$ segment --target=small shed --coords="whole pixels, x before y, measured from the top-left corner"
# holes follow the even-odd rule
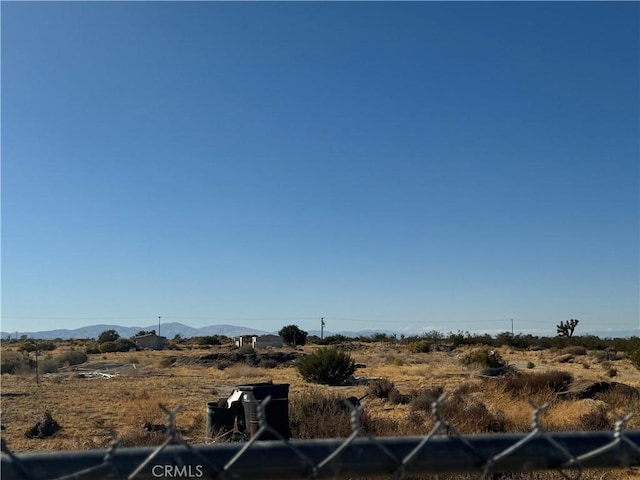
[[[133,341],[141,348],[145,348],[155,350],[161,350],[165,348],[167,344],[167,338],[165,337],[159,336],[154,333],[133,337]]]
[[[268,335],[254,336],[252,338],[252,345],[254,349],[259,348],[265,348],[269,347],[278,348],[283,347],[283,340],[279,335],[275,335],[267,334]]]

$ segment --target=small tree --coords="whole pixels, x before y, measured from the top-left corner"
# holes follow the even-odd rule
[[[120,335],[118,334],[116,330],[112,329],[111,330],[107,330],[102,332],[99,336],[98,339],[98,343],[110,342],[114,342],[120,338]]]
[[[557,332],[558,336],[565,337],[572,337],[575,329],[580,320],[575,319],[571,319],[566,322],[562,321],[557,326]]]
[[[344,383],[355,372],[355,362],[350,355],[339,351],[334,348],[321,348],[313,353],[302,357],[298,361],[297,366],[298,370],[304,379],[310,382],[322,384],[337,385]]]
[[[306,344],[308,334],[306,331],[302,330],[296,325],[289,325],[282,328],[278,333],[282,338],[285,344],[292,346],[301,346]]]

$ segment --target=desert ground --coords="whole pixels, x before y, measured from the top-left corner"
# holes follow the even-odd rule
[[[111,439],[111,431],[115,431],[123,446],[160,444],[163,439],[159,434],[143,429],[145,423],[166,424],[166,417],[159,406],[160,402],[168,408],[182,407],[176,418],[177,427],[184,439],[193,444],[207,444],[227,440],[223,438],[208,438],[205,431],[207,403],[229,396],[237,385],[263,382],[290,383],[289,405],[292,415],[298,410],[297,405],[321,396],[333,395],[337,398],[358,397],[369,420],[367,424],[375,435],[425,435],[433,424],[427,407],[419,401],[428,393],[431,398],[442,392],[464,404],[465,412],[446,408],[447,420],[462,433],[523,432],[529,431],[533,406],[548,402],[550,406],[541,417],[542,426],[548,431],[611,429],[617,414],[634,413],[627,428],[640,429],[640,370],[624,357],[604,361],[592,352],[573,354],[560,350],[520,350],[509,347],[496,348],[496,353],[524,376],[561,371],[570,374],[574,386],[597,382],[624,384],[632,390],[613,390],[582,399],[545,387],[517,390],[506,388],[503,377],[482,376],[480,367],[462,364],[461,358],[477,347],[467,346],[426,353],[411,353],[400,343],[375,343],[349,342],[338,347],[349,353],[358,365],[352,383],[340,386],[316,385],[303,380],[292,362],[264,362],[255,366],[248,362],[225,362],[212,357],[234,351],[231,345],[211,346],[183,345],[180,350],[140,351],[90,354],[86,363],[64,367],[54,373],[40,374],[37,383],[34,373],[3,374],[1,378],[1,409],[2,435],[12,452],[106,448]],[[27,438],[24,433],[44,416],[47,411],[63,427],[51,438]],[[313,432],[313,423],[293,429],[293,438],[309,438],[315,436],[346,436],[351,431],[346,417],[341,420],[347,425],[323,432]],[[377,379],[388,379],[402,395],[396,402],[372,394],[370,384]],[[614,472],[601,472],[590,478],[640,478],[639,469],[625,469]],[[301,355],[322,347],[312,344],[296,348],[286,347],[268,352]],[[81,347],[73,342],[63,342],[51,355]],[[3,345],[2,355],[8,355],[15,346]],[[469,411],[480,411],[479,416],[470,415]]]

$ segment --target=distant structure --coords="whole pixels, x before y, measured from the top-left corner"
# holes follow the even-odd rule
[[[247,335],[243,335],[245,336],[241,336],[235,337],[234,342],[236,347],[242,347],[245,345],[252,345],[251,336]]]
[[[265,348],[269,347],[278,348],[283,347],[283,339],[279,335],[275,335],[267,334],[268,335],[254,336],[252,338],[252,345],[254,349],[261,348]]]
[[[165,337],[159,336],[154,333],[133,337],[133,341],[141,348],[145,348],[155,350],[161,350],[165,348],[167,344],[167,338]]]
[[[234,338],[234,342],[237,347],[241,347],[245,345],[249,345],[255,349],[268,347],[277,348],[283,347],[284,343],[282,338],[278,335],[266,334],[268,335],[254,336],[242,336]]]

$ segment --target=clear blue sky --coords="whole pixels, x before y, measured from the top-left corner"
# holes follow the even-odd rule
[[[639,47],[640,4],[636,2],[420,3],[293,3],[2,2],[2,331],[72,328],[97,323],[149,326],[161,318],[198,327],[222,322],[274,331],[289,323],[316,330],[324,316],[329,330],[509,330],[512,317],[517,331],[552,332],[561,320],[580,318],[579,331],[639,328]]]

